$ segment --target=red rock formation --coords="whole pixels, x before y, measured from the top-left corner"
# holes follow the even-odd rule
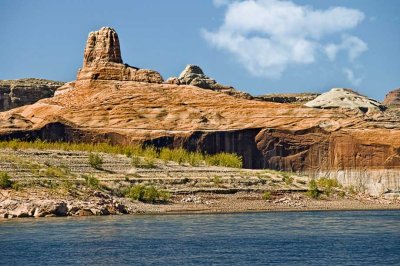
[[[90,65],[84,65],[76,82],[67,85],[75,88],[65,87],[65,92],[31,105],[0,113],[0,138],[17,138],[30,139],[39,138],[51,140],[80,141],[105,141],[127,145],[139,142],[149,143],[159,146],[184,147],[191,150],[201,150],[211,153],[225,151],[238,153],[243,156],[245,166],[251,168],[271,168],[281,170],[335,174],[335,171],[348,171],[349,175],[364,178],[365,170],[369,173],[375,172],[373,180],[378,180],[387,173],[382,171],[390,169],[392,178],[398,177],[400,172],[400,115],[387,111],[368,114],[348,109],[324,109],[310,108],[297,104],[285,104],[259,101],[232,96],[222,92],[186,85],[146,83],[136,81],[151,80],[149,73],[131,68],[134,74],[124,74],[120,63],[104,61],[100,58],[118,59],[117,52],[108,52],[108,48],[101,52],[87,53],[97,55],[92,59],[90,54]],[[113,39],[114,45],[105,46],[115,48],[116,36],[104,38]],[[103,36],[113,36],[110,29],[105,29],[111,34]],[[91,41],[90,47],[97,47]],[[97,80],[91,75],[98,74]],[[102,56],[103,51],[110,55]],[[400,184],[391,180],[392,184]]]
[[[390,91],[386,96],[383,102],[383,104],[388,105],[386,106],[391,106],[400,107],[400,89],[395,89],[397,90]]]
[[[78,72],[77,80],[121,80],[154,83],[162,83],[163,79],[159,73],[153,70],[141,69],[124,64],[121,56],[119,40],[118,36],[114,29],[107,27],[103,27],[99,31],[91,32],[88,37],[84,53],[83,67]]]
[[[103,63],[111,62],[118,63],[123,63],[120,51],[120,47],[119,40],[118,36],[114,29],[107,27],[102,27],[99,31],[91,32],[88,37],[87,42],[84,53],[84,59],[83,66],[86,67],[100,62]]]

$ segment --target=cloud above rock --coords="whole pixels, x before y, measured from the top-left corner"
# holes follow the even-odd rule
[[[338,53],[342,52],[347,53],[349,61],[353,61],[369,48],[367,44],[358,37],[346,33],[355,28],[364,20],[365,16],[360,10],[343,7],[333,7],[323,10],[315,9],[309,6],[298,5],[290,1],[268,0],[250,0],[240,1],[214,0],[215,6],[224,6],[226,11],[223,23],[217,30],[213,31],[202,29],[202,35],[206,41],[217,48],[230,52],[252,75],[270,78],[280,78],[287,68],[296,65],[307,65],[316,62],[320,53],[334,61]],[[337,43],[327,41],[337,36],[342,39]]]

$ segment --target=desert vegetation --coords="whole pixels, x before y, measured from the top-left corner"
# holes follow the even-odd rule
[[[7,173],[3,172],[0,172],[0,188],[4,189],[9,188],[13,187],[12,186],[12,182],[10,177]]]
[[[16,150],[21,149],[57,150],[72,151],[83,151],[92,153],[89,159],[93,168],[100,169],[103,162],[98,153],[123,154],[129,157],[132,157],[132,165],[141,167],[150,168],[155,167],[155,160],[160,159],[164,161],[173,161],[182,164],[188,164],[192,166],[206,165],[239,168],[243,167],[243,162],[241,156],[233,153],[221,153],[210,155],[199,152],[191,152],[182,148],[172,149],[166,147],[164,148],[158,148],[151,146],[131,145],[127,146],[117,145],[113,145],[106,143],[97,143],[93,144],[85,143],[55,142],[49,142],[38,140],[32,141],[11,140],[7,141],[0,141],[0,149],[9,148]],[[143,157],[143,160],[138,157]]]
[[[133,200],[136,200],[149,203],[162,202],[166,202],[170,198],[170,194],[166,191],[157,189],[157,188],[151,185],[149,186],[142,185],[138,184],[130,187],[126,189],[125,196]]]

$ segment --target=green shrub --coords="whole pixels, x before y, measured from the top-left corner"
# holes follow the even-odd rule
[[[67,173],[62,169],[57,167],[51,166],[42,171],[41,169],[40,174],[42,176],[52,178],[52,177],[63,178],[67,176]]]
[[[180,164],[185,164],[185,163],[189,164],[193,166],[197,166],[204,162],[204,155],[199,152],[190,152],[182,148],[173,149],[167,148],[162,148],[159,154],[159,158],[165,161],[165,162],[170,161],[174,161],[179,163]]]
[[[83,175],[81,176],[85,179],[86,185],[94,189],[96,189],[100,188],[99,184],[99,180],[93,176],[91,175]]]
[[[125,196],[132,199],[133,200],[138,200],[144,202],[154,203],[158,201],[166,201],[169,199],[170,195],[168,192],[156,189],[154,186],[136,185],[134,185],[129,188],[126,192]]]
[[[50,149],[54,150],[77,151],[84,151],[94,153],[125,154],[123,155],[132,156],[143,157],[149,161],[154,161],[159,158],[165,161],[175,161],[181,164],[183,163],[187,163],[193,166],[198,166],[205,162],[209,165],[242,168],[242,158],[236,154],[226,153],[221,153],[213,155],[204,155],[200,152],[189,152],[182,148],[175,149],[163,148],[159,152],[154,146],[148,146],[144,148],[140,145],[132,145],[128,146],[116,145],[112,145],[108,143],[85,143],[63,142],[48,142],[40,140],[36,140],[31,142],[16,140],[11,140],[9,141],[0,141],[0,149],[4,148],[21,149],[30,149],[30,148],[42,150]],[[99,155],[93,154],[89,157],[89,162],[91,166],[97,169],[101,169],[103,161]],[[93,160],[91,163],[90,157]]]
[[[21,188],[21,184],[18,182],[12,182],[12,186],[11,186],[14,190],[19,191]]]
[[[212,182],[213,180],[214,185],[218,185],[217,186],[221,184],[222,182],[222,177],[220,176],[214,176]]]
[[[335,188],[340,188],[341,186],[337,179],[327,178],[319,178],[317,181],[317,183],[318,187],[322,188],[325,194],[329,197],[334,189]]]
[[[13,183],[10,178],[10,177],[7,173],[3,172],[0,172],[0,188],[6,189],[7,188],[11,188]]]
[[[89,156],[89,164],[94,168],[100,170],[102,169],[103,161],[103,159],[97,154],[90,153]]]
[[[148,146],[144,148],[142,152],[142,156],[146,159],[149,160],[153,160],[157,158],[158,158],[158,153],[156,148],[152,146]]]
[[[236,168],[242,168],[243,164],[242,157],[236,154],[222,152],[224,153],[220,153],[213,155],[206,155],[205,160],[208,165],[219,166],[229,167]]]
[[[320,194],[320,191],[318,189],[317,183],[314,179],[309,182],[309,189],[307,193],[310,197],[315,199],[319,198]]]
[[[270,200],[271,198],[271,192],[267,191],[265,191],[262,196],[263,200]]]
[[[144,168],[156,168],[156,166],[155,159],[153,158],[145,158],[144,163],[142,166]]]
[[[282,173],[283,177],[283,181],[284,181],[286,185],[291,185],[293,182],[294,178],[292,177],[287,173]]]
[[[137,167],[139,167],[141,165],[141,161],[140,157],[136,155],[132,155],[132,166]]]

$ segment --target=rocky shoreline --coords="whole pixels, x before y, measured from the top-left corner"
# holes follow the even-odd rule
[[[2,190],[0,204],[0,218],[8,219],[13,218],[79,216],[97,216],[131,214],[146,214],[201,213],[224,213],[247,212],[278,211],[306,211],[317,210],[321,211],[344,210],[400,210],[400,201],[396,199],[389,199],[374,197],[362,194],[358,194],[352,197],[339,198],[335,197],[317,199],[313,199],[302,193],[286,193],[274,196],[266,201],[261,193],[250,193],[240,192],[231,194],[202,193],[186,195],[174,195],[168,202],[152,204],[111,196],[101,191],[91,191],[89,196],[84,199],[75,199],[70,196],[64,197],[57,197],[47,194],[47,200],[44,194],[37,198],[29,196],[28,191],[16,193],[6,190]]]

